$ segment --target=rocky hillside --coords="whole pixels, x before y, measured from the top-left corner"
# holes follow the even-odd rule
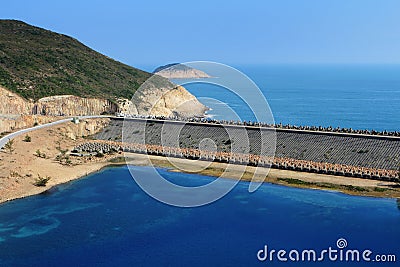
[[[85,98],[69,95],[45,97],[36,102],[26,100],[18,95],[5,89],[0,86],[0,133],[12,131],[21,128],[31,127],[36,124],[41,124],[50,122],[55,120],[62,116],[94,115],[108,113],[112,110],[115,112],[117,111],[117,105],[110,101],[103,99],[89,98]]]
[[[91,49],[73,38],[29,25],[21,21],[9,20],[0,20],[0,102],[0,119],[14,120],[11,124],[17,125],[18,116],[33,115],[58,116],[93,115],[120,112],[137,114],[164,115],[178,114],[184,116],[200,116],[204,114],[205,108],[197,99],[182,87],[178,87],[166,79],[151,74],[118,62]],[[149,79],[155,82],[147,82],[147,89],[140,92],[140,96],[133,97],[142,84]],[[12,128],[4,127],[4,131]],[[3,120],[3,126],[7,123]]]
[[[0,107],[0,115],[36,115],[59,116],[69,116],[92,115],[102,114],[114,112],[117,112],[118,106],[109,100],[96,98],[83,98],[71,95],[53,96],[42,98],[35,102],[26,100],[15,93],[11,92],[0,86],[0,103],[3,103]]]
[[[173,63],[167,65],[156,68],[153,72],[154,73],[163,77],[170,79],[182,79],[201,78],[210,78],[211,76],[206,73],[202,71],[188,66],[183,64],[177,63]]]
[[[95,51],[84,45],[75,39],[67,36],[29,25],[21,21],[9,20],[0,20],[0,84],[10,90],[27,99],[37,100],[44,97],[59,95],[72,95],[84,97],[98,97],[111,99],[115,97],[130,98],[136,90],[151,74],[118,62]]]

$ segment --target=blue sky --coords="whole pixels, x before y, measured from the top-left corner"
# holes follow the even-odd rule
[[[133,66],[149,69],[161,64],[199,60],[207,60],[230,64],[303,63],[400,63],[400,0],[295,0],[233,1],[172,1],[83,1],[26,1],[14,0],[1,2],[0,17],[18,19],[34,25],[72,36],[96,50],[118,60]]]

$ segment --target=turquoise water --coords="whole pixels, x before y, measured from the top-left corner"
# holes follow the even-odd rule
[[[369,129],[395,131],[400,131],[400,65],[269,65],[265,66],[238,66],[237,68],[252,79],[262,91],[269,103],[276,122],[286,124],[343,127],[357,129]],[[237,112],[243,120],[254,120],[253,113],[240,98],[221,87],[199,83],[200,81],[209,82],[218,81],[218,77],[210,79],[196,80],[195,84],[185,85],[187,89],[197,97],[204,97],[213,98],[227,104]],[[219,102],[203,98],[204,103],[213,109],[209,112],[216,119],[232,119],[225,106]],[[256,111],[259,107],[253,107]]]
[[[126,166],[107,169],[75,182],[60,186],[48,193],[0,205],[0,266],[304,266],[310,264],[267,262],[257,262],[256,253],[265,245],[278,249],[320,249],[334,247],[338,238],[345,237],[350,248],[369,249],[376,253],[395,253],[399,258],[400,222],[400,213],[395,200],[348,196],[340,193],[314,190],[297,189],[268,184],[263,184],[259,190],[251,194],[247,192],[248,183],[242,182],[229,194],[215,203],[198,208],[188,209],[172,207],[156,201],[145,194],[132,179]],[[212,177],[169,172],[163,168],[157,170],[174,182],[191,186],[213,181]],[[135,173],[145,175],[149,167],[134,167]],[[317,266],[343,266],[344,263],[323,262]],[[234,181],[224,180],[228,184]],[[396,264],[385,264],[392,267]]]

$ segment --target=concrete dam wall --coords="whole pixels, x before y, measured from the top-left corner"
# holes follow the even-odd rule
[[[360,135],[302,131],[249,127],[234,127],[225,125],[193,123],[183,123],[167,121],[134,119],[130,120],[113,119],[108,126],[95,136],[95,139],[152,145],[207,150],[215,150],[219,152],[227,152],[269,155],[270,149],[276,146],[275,157],[281,158],[352,166],[386,170],[398,170],[400,165],[400,138],[390,137]],[[267,150],[266,154],[261,149],[261,143]],[[274,136],[276,130],[276,141]]]

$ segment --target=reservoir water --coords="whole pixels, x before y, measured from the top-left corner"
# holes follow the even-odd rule
[[[247,182],[241,182],[227,195],[215,203],[198,208],[187,209],[174,207],[163,204],[146,195],[134,182],[126,166],[107,169],[77,181],[60,186],[48,193],[6,203],[0,206],[0,266],[309,266],[310,262],[297,263],[287,262],[259,262],[256,253],[266,245],[272,249],[308,249],[323,250],[329,247],[336,248],[336,241],[341,238],[346,239],[349,248],[362,250],[369,249],[375,254],[399,254],[400,226],[400,211],[395,199],[385,199],[350,196],[335,192],[289,188],[265,183],[254,193],[247,193]],[[157,169],[160,173],[175,183],[192,186],[210,182],[215,178],[206,176],[169,172],[165,169]],[[317,266],[359,266],[354,263],[325,261]],[[135,174],[146,175],[149,167],[134,167]],[[372,265],[361,261],[361,266]],[[226,179],[227,184],[233,180]]]

